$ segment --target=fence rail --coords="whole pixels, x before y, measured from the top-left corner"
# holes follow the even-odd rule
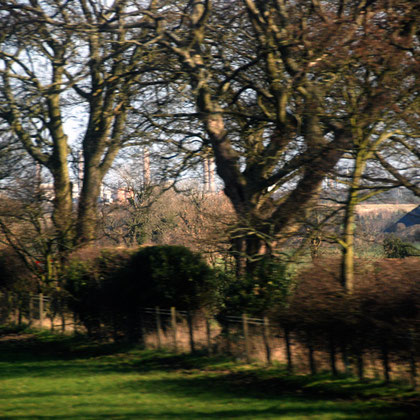
[[[267,317],[259,318],[245,314],[214,317],[204,312],[179,310],[175,308],[148,307],[139,309],[143,344],[149,348],[169,348],[175,351],[189,352],[205,351],[210,355],[218,353],[229,354],[247,362],[260,361],[269,364],[276,362],[286,365],[289,371],[304,373],[313,373],[329,369],[334,375],[340,372],[353,373],[361,378],[382,376],[386,382],[395,379],[404,379],[410,382],[413,386],[417,386],[417,370],[420,346],[420,327],[406,331],[402,331],[393,338],[401,341],[404,352],[392,350],[385,339],[384,345],[377,348],[355,347],[353,343],[334,342],[333,334],[329,343],[320,340],[316,335],[303,335]],[[86,327],[69,308],[64,298],[57,296],[46,296],[42,294],[24,294],[0,293],[0,323],[4,324],[8,323],[27,324],[41,328],[59,329],[63,332],[86,332]]]

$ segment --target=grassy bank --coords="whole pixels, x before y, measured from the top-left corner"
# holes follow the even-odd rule
[[[366,418],[377,419],[418,418],[419,395],[400,386],[385,386],[379,382],[360,383],[350,378],[333,378],[327,375],[309,376],[289,376],[279,367],[265,368],[255,365],[241,365],[224,358],[173,354],[112,345],[86,343],[83,337],[78,339],[54,336],[46,332],[24,331],[18,334],[3,329],[0,339],[0,419],[33,419],[37,418],[86,419],[112,418],[117,419],[333,419],[353,419]]]

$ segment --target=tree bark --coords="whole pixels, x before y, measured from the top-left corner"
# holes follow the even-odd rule
[[[355,159],[353,172],[347,200],[345,207],[344,226],[344,232],[342,252],[341,277],[342,285],[348,293],[352,293],[354,289],[354,262],[355,256],[354,243],[354,239],[356,227],[356,207],[359,202],[359,189],[366,161],[363,156],[363,152],[359,151]]]

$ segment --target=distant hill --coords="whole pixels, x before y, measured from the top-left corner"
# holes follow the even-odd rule
[[[395,214],[405,214],[410,212],[418,206],[416,203],[408,204],[383,203],[363,203],[356,206],[356,213],[362,216],[367,215],[373,215],[384,214],[388,215]]]
[[[385,233],[389,233],[396,232],[398,229],[398,225],[403,225],[406,227],[411,227],[416,225],[420,225],[420,205],[419,205],[410,211],[394,223],[393,223],[384,230]]]

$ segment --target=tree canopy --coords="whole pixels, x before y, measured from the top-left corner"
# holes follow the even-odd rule
[[[102,181],[118,153],[127,145],[147,143],[174,163],[178,174],[204,157],[214,157],[217,171],[237,216],[237,223],[230,232],[239,272],[251,270],[264,255],[275,253],[286,240],[298,232],[320,196],[326,177],[340,177],[347,185],[345,227],[340,244],[351,257],[355,205],[375,191],[404,186],[418,195],[418,140],[419,70],[418,5],[408,0],[388,1],[307,0],[296,2],[281,0],[186,0],[177,2],[128,0],[102,1],[5,0],[0,3],[0,17],[3,27],[0,57],[0,122],[2,130],[19,142],[34,160],[48,169],[54,179],[54,205],[53,220],[62,249],[94,240],[96,234],[97,200]],[[83,151],[83,182],[75,220],[72,198],[70,161],[79,147]],[[70,142],[67,121],[73,117],[81,126],[80,138]],[[344,176],[340,170],[346,158],[351,172]]]
[[[0,94],[0,111],[1,123],[14,138],[18,139],[31,157],[50,171],[54,184],[54,207],[53,220],[62,249],[69,248],[76,242],[83,243],[93,240],[96,234],[96,205],[102,181],[119,151],[139,137],[144,128],[137,112],[135,119],[131,118],[133,106],[146,106],[143,96],[147,87],[158,82],[152,77],[154,67],[158,65],[157,61],[152,63],[153,47],[145,48],[155,36],[148,31],[147,11],[127,12],[128,2],[118,1],[111,8],[106,1],[12,1],[1,1],[0,14],[3,25],[0,71],[2,80]],[[73,219],[72,184],[69,166],[72,159],[76,159],[80,147],[82,151],[83,181],[79,200],[76,220]],[[133,15],[141,21],[137,24],[125,29],[124,20]],[[78,138],[70,139],[72,129],[79,132]]]
[[[413,17],[417,7],[410,2],[385,2],[304,1],[300,2],[243,0],[231,2],[221,1],[192,1],[177,15],[171,14],[170,23],[162,29],[162,42],[179,61],[179,72],[185,75],[195,104],[195,115],[204,127],[215,158],[218,174],[224,182],[224,191],[231,201],[239,218],[236,251],[249,262],[294,234],[319,195],[323,180],[332,173],[341,159],[356,150],[353,160],[363,154],[363,160],[375,158],[401,183],[416,188],[388,159],[393,157],[388,147],[382,152],[379,146],[386,142],[394,151],[397,146],[413,153],[413,139],[416,135],[418,95],[417,29]]]

